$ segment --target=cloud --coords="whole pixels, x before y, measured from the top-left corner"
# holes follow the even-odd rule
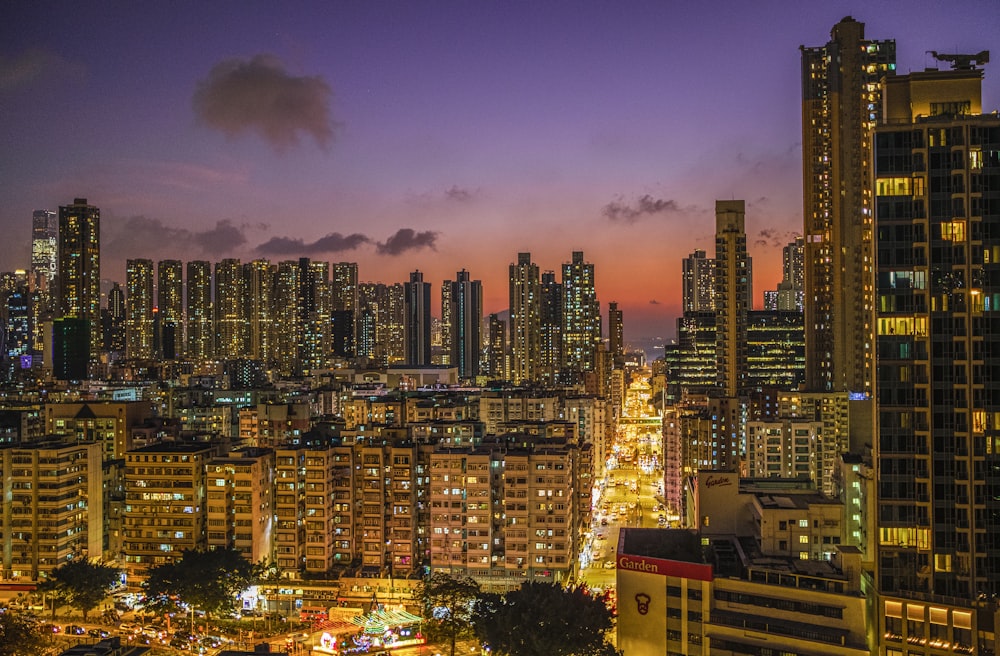
[[[327,150],[334,141],[335,124],[330,115],[331,89],[324,79],[318,76],[295,76],[286,71],[281,61],[272,55],[260,54],[249,60],[229,59],[216,64],[205,79],[199,82],[193,97],[194,111],[204,123],[232,138],[248,132],[260,135],[279,153],[298,145],[302,134],[312,137],[320,148]]]
[[[653,299],[649,301],[650,306],[651,305],[661,305],[661,304],[658,300],[654,299]]]
[[[134,215],[122,222],[106,221],[102,227],[111,235],[102,246],[102,255],[112,260],[123,260],[127,258],[145,257],[161,253],[169,253],[174,257],[196,253],[205,255],[231,252],[246,243],[245,226],[239,226],[228,220],[220,220],[212,227],[202,231],[194,231],[184,228],[172,227],[160,219]]]
[[[36,80],[50,74],[60,74],[65,72],[75,75],[82,75],[83,68],[66,60],[61,56],[50,51],[34,48],[12,57],[0,56],[0,91],[5,91],[27,85]]]
[[[395,256],[411,250],[415,250],[426,247],[434,250],[438,233],[433,231],[417,232],[409,228],[402,228],[384,242],[377,244],[377,254]]]
[[[364,235],[357,233],[346,236],[336,233],[331,233],[309,244],[300,239],[296,239],[285,237],[274,237],[255,248],[260,253],[267,255],[306,255],[341,252],[352,250],[363,244],[371,243],[371,239]]]
[[[765,247],[769,246],[774,247],[782,247],[794,241],[801,233],[786,231],[781,231],[771,228],[766,228],[759,231],[754,242],[755,246]]]
[[[473,192],[467,189],[458,187],[457,185],[454,185],[444,193],[446,200],[460,202],[467,202],[473,198]]]
[[[633,205],[626,203],[621,196],[604,206],[601,211],[602,215],[613,222],[620,222],[630,224],[634,223],[643,216],[677,212],[682,209],[676,201],[653,198],[651,195],[647,194],[639,197]]]

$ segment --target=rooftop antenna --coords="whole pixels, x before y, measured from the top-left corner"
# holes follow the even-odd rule
[[[976,70],[976,66],[981,66],[989,62],[989,51],[985,50],[975,54],[951,54],[939,53],[933,50],[929,50],[925,52],[931,54],[936,60],[950,63],[953,70]]]

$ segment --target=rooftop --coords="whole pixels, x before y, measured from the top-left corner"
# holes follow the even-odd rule
[[[640,556],[700,564],[706,563],[701,541],[696,533],[684,529],[634,528],[621,529],[621,538],[619,546],[619,555]]]

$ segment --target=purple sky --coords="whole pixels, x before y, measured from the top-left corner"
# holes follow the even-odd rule
[[[698,247],[713,254],[714,199],[746,198],[748,242],[755,269],[755,307],[780,278],[780,247],[801,232],[801,189],[799,45],[823,45],[833,24],[848,14],[865,23],[868,38],[896,38],[900,73],[935,65],[926,50],[971,53],[990,48],[1000,60],[1000,10],[996,2],[666,2],[459,2],[7,2],[0,16],[0,271],[28,266],[31,210],[56,208],[82,195],[101,208],[103,277],[122,280],[125,257],[219,260],[224,257],[357,261],[362,281],[402,282],[417,268],[436,286],[463,267],[484,283],[487,313],[507,308],[507,265],[528,250],[542,270],[557,270],[578,249],[594,264],[602,314],[613,300],[625,311],[626,339],[673,335],[679,303],[680,259]],[[984,109],[1000,108],[999,62],[985,66]]]

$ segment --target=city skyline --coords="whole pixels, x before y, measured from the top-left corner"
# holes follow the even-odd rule
[[[991,2],[969,2],[957,13],[943,6],[771,3],[748,6],[720,2],[680,9],[643,3],[612,7],[594,4],[494,5],[316,4],[288,13],[263,4],[175,5],[142,9],[115,3],[82,11],[56,4],[12,7],[0,58],[0,106],[5,116],[0,173],[0,223],[8,237],[0,247],[0,270],[29,267],[31,214],[85,197],[102,210],[102,277],[124,282],[126,259],[312,259],[359,262],[360,281],[402,282],[416,269],[435,286],[463,268],[482,281],[485,314],[507,307],[506,267],[527,251],[542,271],[556,270],[580,249],[593,264],[602,314],[612,301],[623,311],[626,341],[657,335],[672,338],[680,308],[681,260],[696,249],[712,250],[714,200],[745,198],[748,252],[756,260],[753,307],[781,280],[781,249],[802,232],[800,46],[825,43],[831,26],[848,14],[863,22],[871,39],[896,39],[899,73],[937,65],[925,51],[974,52],[991,48],[1000,20]],[[259,114],[248,111],[243,83],[278,100],[292,98],[297,111]],[[988,64],[982,105],[989,112],[1000,104]]]

